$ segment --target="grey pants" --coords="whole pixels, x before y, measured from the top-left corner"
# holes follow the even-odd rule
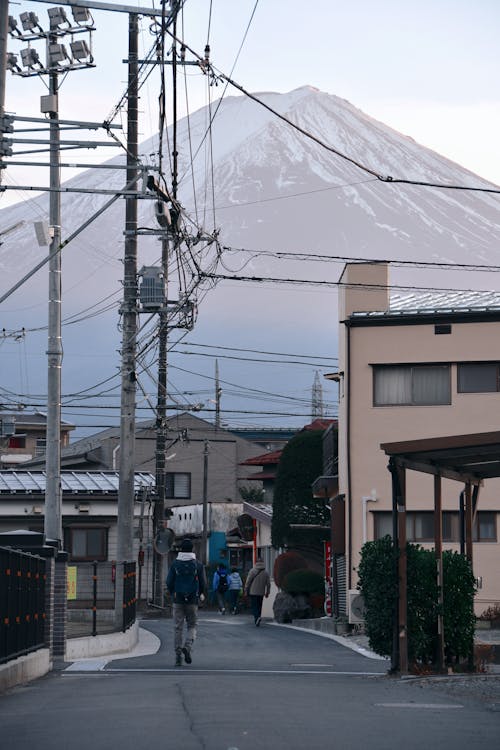
[[[173,603],[174,634],[174,648],[177,653],[180,652],[183,646],[190,650],[196,637],[197,616],[198,604],[181,604]],[[183,631],[184,619],[186,622],[187,630],[186,637],[183,644]]]

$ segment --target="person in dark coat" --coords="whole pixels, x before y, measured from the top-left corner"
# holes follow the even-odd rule
[[[251,608],[255,624],[258,628],[261,622],[261,617],[263,598],[269,596],[270,590],[270,577],[261,558],[257,558],[255,565],[250,571],[245,582],[245,592],[250,598]]]
[[[176,656],[175,665],[181,667],[183,654],[186,664],[192,664],[192,649],[196,636],[198,604],[199,600],[203,601],[206,593],[206,581],[205,572],[202,564],[196,560],[192,540],[184,539],[181,545],[181,550],[169,570],[166,583],[168,589],[173,599],[174,639],[174,647]],[[183,637],[184,621],[187,627],[186,637],[183,644]]]

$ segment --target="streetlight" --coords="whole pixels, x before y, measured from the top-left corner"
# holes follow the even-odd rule
[[[60,450],[62,338],[61,333],[61,258],[60,254],[61,236],[60,162],[60,131],[58,108],[59,73],[94,66],[90,47],[85,40],[74,39],[74,34],[87,33],[90,41],[94,28],[92,19],[86,8],[73,9],[73,17],[77,26],[72,26],[63,7],[52,7],[48,9],[49,31],[43,29],[36,14],[32,12],[24,12],[19,15],[23,33],[19,31],[17,21],[11,16],[8,20],[8,27],[11,38],[20,41],[28,42],[28,46],[20,50],[22,68],[18,65],[17,56],[11,53],[7,53],[7,68],[15,75],[26,77],[43,74],[49,77],[49,95],[41,97],[41,111],[48,116],[50,133],[50,167],[49,226],[50,230],[49,271],[48,345],[47,349],[48,365],[45,530],[46,538],[62,541]],[[37,51],[30,43],[43,40],[46,44],[46,58],[44,66]],[[71,38],[71,56],[62,40],[68,34]]]

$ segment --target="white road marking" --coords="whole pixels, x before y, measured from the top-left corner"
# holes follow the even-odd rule
[[[373,705],[380,707],[397,708],[406,708],[429,709],[443,710],[444,709],[457,709],[465,707],[459,704],[435,704],[413,703],[377,703]]]
[[[386,674],[379,672],[363,672],[304,670],[279,669],[273,670],[245,669],[212,669],[194,668],[190,666],[179,668],[180,667],[150,668],[134,668],[130,669],[122,668],[111,668],[96,672],[96,674],[101,675],[136,673],[149,674],[159,673],[192,674],[251,674],[302,675],[306,674],[317,675],[348,676],[362,677],[367,676],[384,677]],[[76,670],[71,672],[71,676],[77,674]],[[69,671],[66,670],[60,674],[63,676]]]

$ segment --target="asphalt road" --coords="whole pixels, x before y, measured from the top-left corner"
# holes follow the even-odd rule
[[[353,750],[364,747],[374,750],[427,748],[472,750],[497,747],[500,734],[500,702],[451,692],[446,685],[386,677],[387,664],[361,656],[331,640],[313,634],[264,623],[257,629],[249,616],[223,617],[203,614],[200,620],[199,634],[191,666],[174,667],[172,620],[149,621],[142,624],[160,637],[163,643],[157,654],[109,662],[105,669],[93,671],[56,671],[28,685],[14,689],[0,697],[0,747],[11,750],[111,750],[139,750],[155,748],[178,750],[287,750],[331,748]]]

